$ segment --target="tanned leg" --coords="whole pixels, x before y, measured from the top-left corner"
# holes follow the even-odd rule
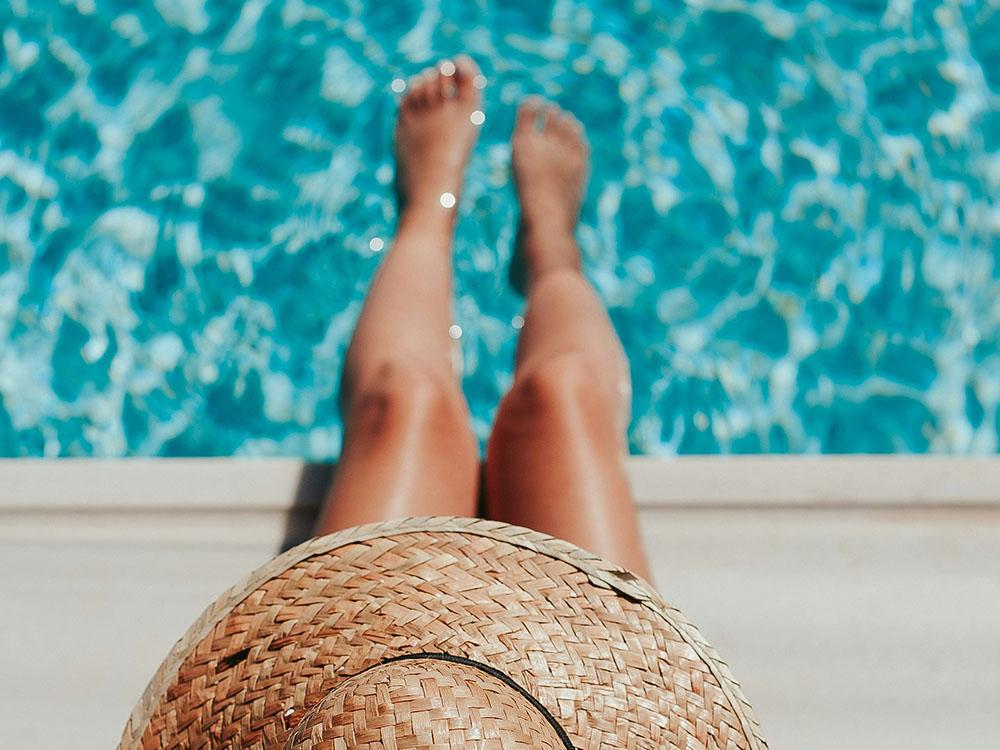
[[[418,75],[403,100],[396,129],[397,183],[401,209],[396,238],[372,284],[347,353],[340,393],[340,408],[345,423],[344,446],[327,500],[315,532],[320,535],[358,524],[416,515],[476,515],[479,449],[470,428],[468,408],[453,371],[448,330],[452,320],[452,240],[456,209],[443,193],[459,198],[465,165],[478,132],[469,115],[479,107],[479,95],[472,81],[479,71],[470,58],[461,57]]]
[[[513,138],[514,175],[521,203],[519,251],[528,300],[524,326],[518,346],[514,383],[501,403],[488,445],[485,472],[487,510],[491,518],[544,531],[599,554],[649,580],[650,575],[637,525],[636,513],[622,464],[627,452],[625,433],[629,416],[631,392],[627,359],[602,303],[580,271],[580,254],[573,237],[587,173],[588,152],[581,125],[570,115],[543,101],[531,100],[520,109]]]

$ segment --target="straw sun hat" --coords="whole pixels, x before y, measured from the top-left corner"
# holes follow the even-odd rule
[[[260,748],[294,750],[399,750],[415,748],[540,749],[679,748],[766,749],[756,718],[726,666],[691,624],[635,575],[569,543],[522,527],[472,518],[429,517],[360,526],[306,542],[264,565],[213,603],[176,644],[133,711],[119,745],[120,750],[163,748]]]

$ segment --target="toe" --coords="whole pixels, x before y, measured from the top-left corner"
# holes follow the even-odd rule
[[[577,118],[571,115],[571,127],[576,141],[583,147],[584,151],[589,151],[589,143],[584,126]]]
[[[421,75],[425,83],[424,87],[425,95],[425,103],[428,107],[441,100],[441,91],[442,85],[440,79],[441,77],[436,67],[428,67],[423,70]]]
[[[560,123],[560,110],[553,104],[547,103],[543,112],[543,129],[546,134],[558,135],[561,128]]]
[[[539,97],[528,97],[521,105],[518,111],[515,126],[515,133],[521,134],[533,132],[536,128],[539,115],[545,104],[544,100]]]
[[[451,60],[446,59],[441,62],[438,67],[438,93],[441,99],[450,99],[454,98],[458,95],[457,78],[457,69],[455,63]]]
[[[559,133],[566,139],[574,142],[581,140],[582,127],[573,115],[566,111],[560,110],[557,120]]]
[[[404,106],[410,109],[418,109],[424,106],[426,98],[426,80],[422,73],[410,78],[406,88],[407,92],[403,102]]]
[[[455,82],[458,97],[473,102],[478,102],[480,85],[484,81],[479,68],[472,58],[462,53],[454,59],[455,73]]]

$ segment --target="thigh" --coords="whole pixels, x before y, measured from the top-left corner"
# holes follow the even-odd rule
[[[382,368],[359,392],[345,418],[344,443],[324,511],[316,530],[318,535],[360,524],[410,516],[433,515],[475,516],[478,478],[478,446],[469,426],[468,410],[457,386],[423,375],[419,370],[403,363]]]
[[[649,573],[638,530],[636,514],[624,468],[625,451],[618,414],[617,394],[611,394],[589,375],[586,360],[574,355],[559,355],[526,374],[517,381],[500,405],[488,447],[485,471],[487,508],[490,518],[536,529],[579,545],[648,578]]]

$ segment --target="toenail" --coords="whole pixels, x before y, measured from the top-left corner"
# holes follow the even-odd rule
[[[441,205],[446,208],[451,208],[455,206],[456,200],[455,196],[450,192],[445,192],[441,194],[439,200]]]
[[[391,83],[391,90],[396,93],[402,93],[406,88],[406,82],[401,78],[395,78]]]
[[[456,71],[456,67],[454,63],[450,60],[445,60],[440,63],[439,69],[442,75],[448,77],[454,75]]]
[[[478,126],[483,124],[485,120],[485,114],[479,110],[474,110],[470,115],[470,119],[473,124]]]
[[[473,79],[473,86],[477,89],[484,89],[487,84],[487,80],[485,76],[481,74],[477,74]]]

